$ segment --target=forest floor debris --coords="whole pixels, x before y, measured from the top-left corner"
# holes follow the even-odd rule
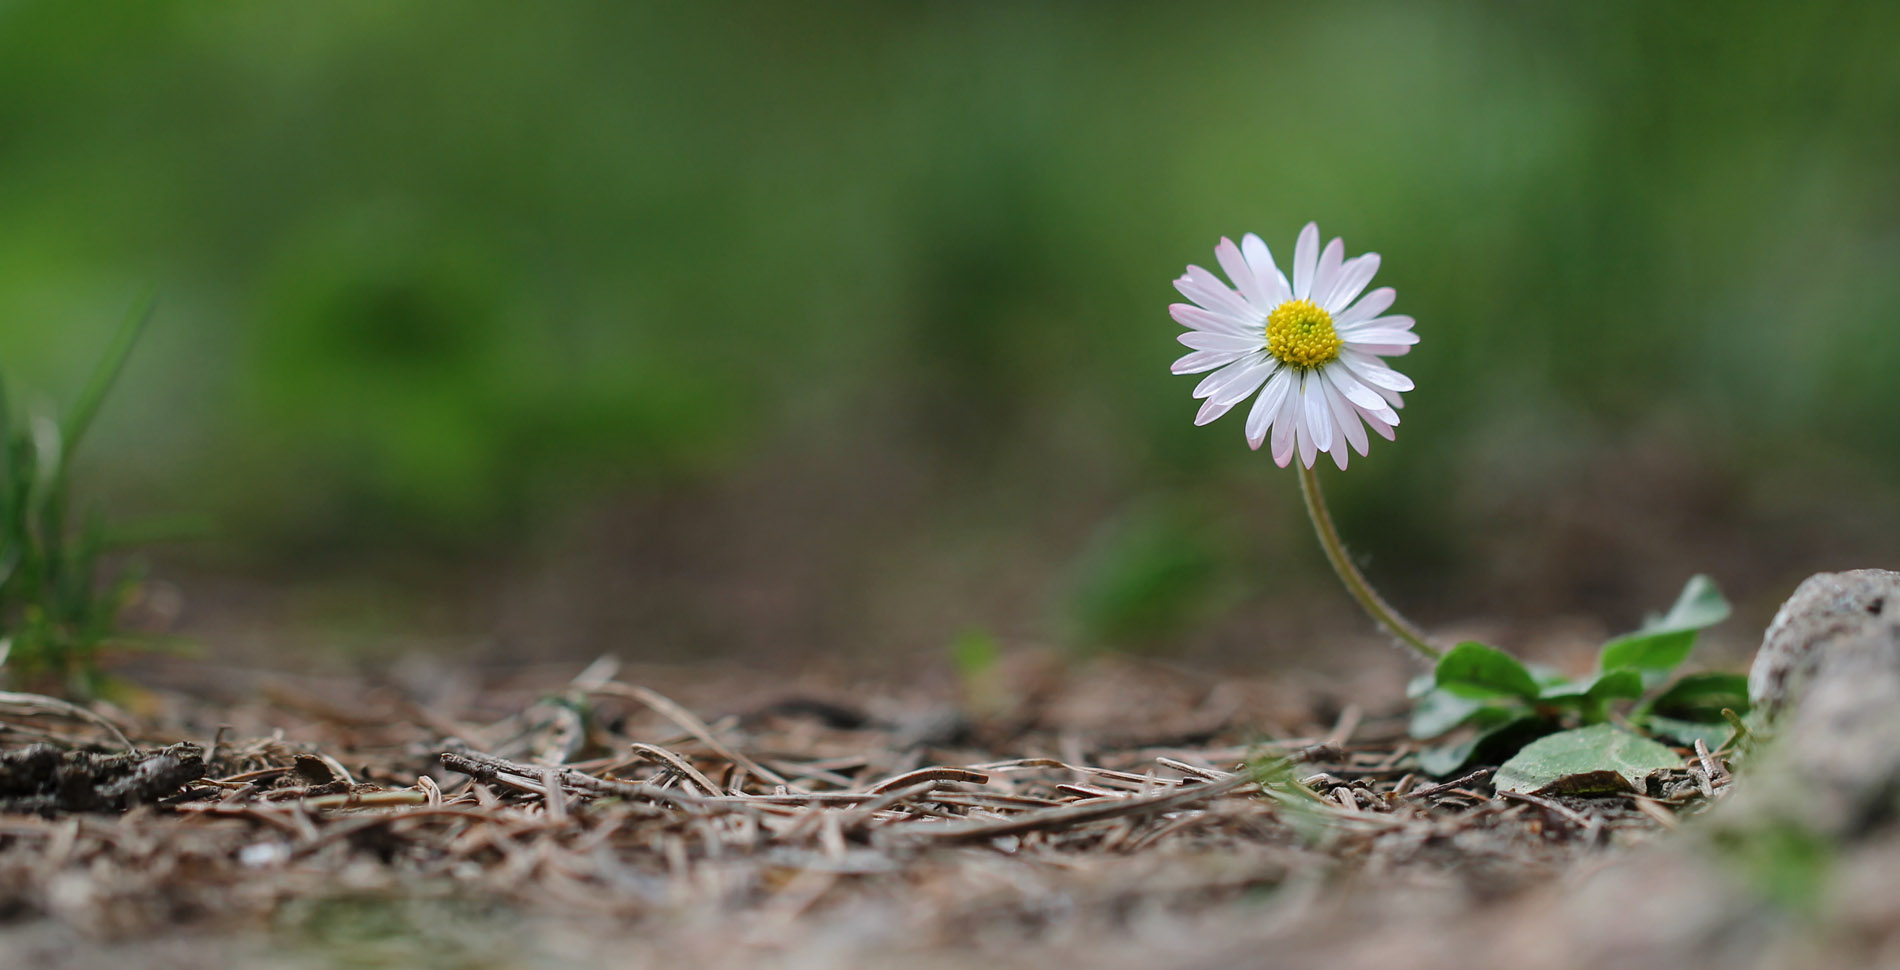
[[[9,967],[108,965],[114,947],[166,939],[189,966],[190,940],[251,941],[253,964],[296,966],[336,948],[373,953],[431,939],[430,955],[364,957],[391,967],[461,953],[462,965],[590,965],[577,940],[621,940],[643,952],[693,953],[699,965],[849,965],[853,952],[935,952],[940,965],[1009,965],[1006,954],[1063,940],[1148,942],[1194,931],[1209,919],[1294,920],[1318,897],[1367,886],[1437,906],[1479,907],[1672,826],[1727,785],[1686,757],[1683,774],[1646,794],[1592,798],[1496,796],[1483,769],[1443,782],[1420,776],[1397,709],[1371,717],[1350,704],[1323,723],[1294,703],[1278,725],[1246,718],[1232,683],[1196,687],[1123,664],[1078,674],[1075,684],[982,719],[946,702],[868,695],[856,684],[818,692],[758,683],[690,687],[725,704],[685,703],[600,663],[565,684],[472,690],[428,703],[387,688],[341,698],[278,680],[230,702],[166,694],[147,716],[115,715],[113,731],[50,708],[5,714],[5,738],[34,739],[0,757],[0,952]],[[500,926],[529,927],[491,945],[475,943]],[[165,947],[147,946],[142,959],[161,962]]]

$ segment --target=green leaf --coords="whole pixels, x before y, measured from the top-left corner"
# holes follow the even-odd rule
[[[1467,641],[1458,644],[1438,661],[1435,670],[1435,681],[1440,688],[1469,688],[1517,696],[1527,700],[1535,700],[1539,694],[1539,686],[1528,669],[1517,659],[1502,651],[1477,642]]]
[[[1636,699],[1641,697],[1644,687],[1642,677],[1638,672],[1625,669],[1620,669],[1598,675],[1587,691],[1588,696],[1595,699],[1606,700],[1619,698],[1624,699]]]
[[[1668,613],[1646,625],[1641,632],[1648,633],[1700,630],[1719,624],[1731,615],[1731,607],[1710,577],[1699,574],[1691,578]]]
[[[1740,674],[1724,672],[1703,672],[1682,677],[1656,698],[1639,708],[1634,717],[1647,730],[1688,746],[1701,739],[1713,750],[1719,749],[1728,743],[1736,730],[1724,714],[1724,710],[1746,712],[1749,708],[1747,677]]]
[[[1702,740],[1711,751],[1721,750],[1735,733],[1735,728],[1725,720],[1706,721],[1681,719],[1662,716],[1650,716],[1640,720],[1640,726],[1656,735],[1667,738],[1685,746],[1693,746],[1696,740]]]
[[[1416,739],[1429,739],[1446,733],[1488,711],[1494,712],[1491,720],[1508,720],[1515,712],[1505,705],[1516,705],[1516,699],[1508,696],[1473,690],[1461,690],[1453,688],[1434,688],[1417,697],[1410,719],[1409,734]]]
[[[1643,689],[1642,677],[1635,669],[1624,668],[1600,673],[1581,680],[1545,687],[1539,695],[1541,700],[1554,701],[1581,699],[1604,701],[1617,698],[1634,699],[1641,697]]]
[[[1684,661],[1693,649],[1697,632],[1725,620],[1731,612],[1730,606],[1708,576],[1698,575],[1690,580],[1668,613],[1647,623],[1639,631],[1608,641],[1600,650],[1598,668],[1604,672],[1628,666],[1641,672],[1646,686],[1654,686]]]
[[[1545,664],[1533,663],[1526,663],[1525,667],[1532,674],[1533,678],[1540,688],[1547,688],[1567,683],[1571,678],[1559,669]]]
[[[1725,724],[1721,712],[1725,707],[1746,714],[1749,709],[1748,680],[1745,675],[1727,672],[1704,672],[1683,676],[1646,706],[1647,711],[1659,716]]]
[[[1682,758],[1665,745],[1606,724],[1555,733],[1527,745],[1501,767],[1493,780],[1497,790],[1531,794],[1550,792],[1578,793],[1623,790],[1641,791],[1641,783],[1653,772],[1681,766]]]
[[[1648,687],[1659,683],[1688,658],[1693,649],[1696,638],[1694,630],[1650,635],[1629,635],[1610,641],[1602,647],[1599,658],[1600,670],[1629,669],[1638,671]]]
[[[1419,768],[1428,775],[1439,777],[1447,776],[1457,771],[1470,761],[1476,743],[1475,739],[1468,739],[1464,741],[1424,748],[1418,754]]]
[[[1508,719],[1485,729],[1462,741],[1422,749],[1418,756],[1420,769],[1430,775],[1441,777],[1449,775],[1472,763],[1496,761],[1550,730],[1550,722],[1529,714]]]

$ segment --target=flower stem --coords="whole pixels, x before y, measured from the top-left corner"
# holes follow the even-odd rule
[[[1307,511],[1313,522],[1321,545],[1339,577],[1352,595],[1371,617],[1390,633],[1428,661],[1435,662],[1441,655],[1441,651],[1429,643],[1418,629],[1382,600],[1348,557],[1328,510],[1314,469],[1299,463],[1300,481]]]

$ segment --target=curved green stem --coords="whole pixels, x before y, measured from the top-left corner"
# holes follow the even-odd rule
[[[1420,631],[1381,599],[1348,557],[1329,513],[1314,469],[1300,463],[1299,468],[1302,491],[1308,513],[1313,522],[1321,545],[1339,577],[1352,595],[1371,617],[1390,633],[1428,661],[1435,662],[1443,653],[1428,642]]]

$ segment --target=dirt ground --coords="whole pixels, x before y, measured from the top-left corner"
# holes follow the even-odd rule
[[[1400,695],[1346,705],[1278,681],[1204,677],[1137,660],[1072,666],[1030,658],[984,684],[943,691],[674,668],[520,672],[499,682],[443,675],[418,688],[175,668],[164,680],[199,681],[199,689],[151,691],[100,723],[16,697],[0,713],[9,750],[0,773],[0,967],[310,967],[877,966],[1014,967],[1083,960],[1098,966],[1437,965],[1430,948],[1666,834],[1723,794],[1730,776],[1689,759],[1645,796],[1581,799],[1497,795],[1482,770],[1448,781],[1419,776],[1403,733]],[[144,753],[126,757],[120,733]]]

